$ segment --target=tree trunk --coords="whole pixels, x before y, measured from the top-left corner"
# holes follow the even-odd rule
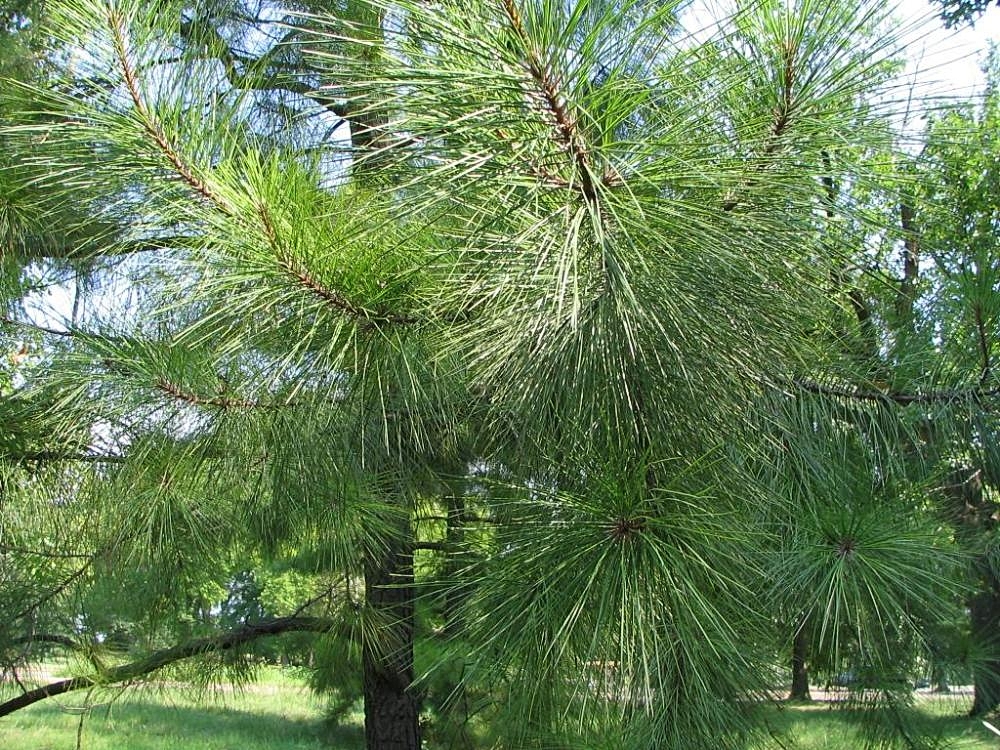
[[[468,595],[464,587],[459,587],[457,583],[463,562],[456,551],[463,550],[465,535],[464,525],[466,509],[464,497],[455,492],[446,498],[448,518],[446,536],[448,553],[445,565],[446,574],[444,604],[445,636],[454,636],[462,629],[461,614],[462,607]]]
[[[996,635],[1000,630],[1000,582],[986,557],[981,555],[974,563],[979,583],[979,590],[968,602],[972,641],[979,655],[973,666],[975,698],[969,716],[981,716],[995,709],[1000,703],[1000,652]],[[959,466],[954,468],[944,490],[953,501],[952,514],[955,519],[956,537],[966,548],[975,549],[981,546],[981,540],[995,530],[997,506],[984,492],[982,471],[970,466]]]
[[[379,559],[368,560],[365,572],[365,587],[367,603],[378,631],[367,634],[362,648],[366,750],[420,750],[419,703],[410,686],[413,679],[413,569],[412,552],[405,543],[393,539]]]
[[[811,701],[807,663],[809,640],[806,619],[802,619],[796,632],[792,646],[792,682],[789,700],[794,701]]]
[[[969,715],[976,718],[992,711],[1000,705],[1000,657],[997,653],[996,637],[1000,629],[1000,598],[995,590],[980,592],[972,598],[969,605],[973,643],[977,645],[980,652],[979,658],[974,666],[974,702]]]
[[[952,691],[948,683],[947,674],[944,668],[940,664],[936,663],[932,666],[931,683],[933,686],[933,693],[948,694]]]

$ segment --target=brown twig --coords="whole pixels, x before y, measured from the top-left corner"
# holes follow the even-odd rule
[[[389,324],[412,324],[417,322],[416,318],[386,312],[380,313],[373,313],[357,306],[341,294],[318,281],[311,273],[300,264],[288,256],[282,247],[277,231],[266,206],[258,205],[257,210],[266,236],[276,257],[279,267],[291,276],[310,292],[341,312],[360,320],[365,327]]]
[[[221,408],[260,409],[271,409],[287,405],[268,403],[245,399],[241,399],[224,396],[205,396],[185,390],[176,384],[161,378],[156,384],[157,389],[177,399],[196,406],[209,406]]]
[[[15,320],[5,315],[0,318],[0,323],[7,326],[27,329],[50,335],[62,337],[70,337],[74,336],[74,332],[69,330],[54,329],[34,323],[26,321]]]
[[[233,213],[225,201],[215,193],[208,186],[182,159],[163,131],[162,127],[147,107],[141,93],[137,72],[129,58],[128,37],[125,19],[119,10],[112,8],[108,12],[108,23],[112,36],[115,54],[124,79],[126,89],[145,132],[150,136],[181,179],[195,191],[227,213]]]
[[[553,121],[556,131],[556,140],[572,157],[579,173],[580,191],[589,202],[596,202],[598,194],[591,168],[589,152],[580,134],[576,119],[560,90],[558,79],[553,73],[549,66],[543,63],[528,34],[514,0],[501,0],[504,10],[514,32],[525,49],[526,57],[525,66],[538,88],[546,113]]]

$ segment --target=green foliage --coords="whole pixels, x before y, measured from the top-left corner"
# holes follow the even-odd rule
[[[969,347],[995,326],[991,208],[961,203],[971,244],[943,220],[926,231],[938,269],[959,269],[894,297],[873,281],[864,247],[884,242],[873,261],[889,268],[906,233],[886,229],[894,199],[915,195],[912,163],[894,153],[882,88],[895,69],[896,40],[877,3],[763,2],[740,11],[703,44],[674,36],[681,2],[348,2],[343,13],[291,11],[277,23],[247,20],[242,5],[76,0],[51,6],[55,49],[67,56],[45,87],[22,82],[2,135],[12,152],[2,176],[12,243],[42,253],[36,230],[48,215],[111,290],[59,332],[40,330],[46,353],[4,411],[23,405],[31,428],[1,447],[17,480],[5,496],[2,535],[39,552],[46,522],[61,531],[51,546],[71,550],[62,522],[85,517],[83,573],[12,581],[11,633],[49,614],[86,644],[112,638],[134,651],[270,616],[306,613],[327,618],[328,633],[284,642],[283,655],[309,663],[334,715],[348,712],[369,676],[416,646],[419,681],[436,742],[470,744],[486,737],[505,747],[737,748],[768,741],[759,706],[746,696],[767,694],[793,622],[808,621],[817,661],[832,670],[851,657],[881,691],[868,743],[918,742],[894,685],[919,653],[928,624],[952,614],[958,554],[936,506],[943,463],[985,444],[972,399],[903,400],[906,389],[990,387],[991,365]],[[943,117],[928,153],[957,199],[985,166],[970,161]],[[200,674],[247,678],[248,649],[205,654]],[[41,451],[67,445],[84,454],[31,477],[31,430]],[[32,573],[31,551],[8,559]],[[36,214],[16,212],[38,194]]]
[[[991,0],[935,0],[935,4],[939,5],[941,17],[944,21],[946,26],[953,27],[968,23],[972,24],[991,6]]]

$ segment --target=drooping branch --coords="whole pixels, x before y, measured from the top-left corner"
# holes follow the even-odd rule
[[[335,626],[335,622],[327,618],[305,617],[298,616],[266,620],[229,631],[219,635],[194,640],[187,643],[156,651],[142,659],[105,670],[102,674],[75,677],[54,682],[26,692],[0,705],[0,717],[6,716],[43,700],[78,690],[128,682],[141,678],[173,663],[204,654],[228,651],[264,637],[274,636],[290,632],[325,633]]]

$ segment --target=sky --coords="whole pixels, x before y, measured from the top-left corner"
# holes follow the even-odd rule
[[[904,77],[916,84],[921,92],[927,95],[955,98],[964,98],[982,91],[984,83],[981,67],[990,39],[1000,40],[1000,9],[992,5],[975,24],[958,29],[946,29],[938,16],[939,7],[928,0],[889,0],[885,7],[895,9],[895,15],[899,22],[900,45],[904,47],[908,62]],[[682,24],[694,40],[706,39],[711,36],[720,19],[732,13],[734,8],[745,8],[750,0],[692,0],[682,17]]]
[[[942,96],[966,97],[982,92],[985,81],[981,69],[990,40],[1000,41],[1000,9],[992,5],[974,25],[948,31],[936,15],[938,7],[927,0],[899,0],[897,13],[903,24],[907,42],[908,60],[907,74],[920,80],[923,86]]]

